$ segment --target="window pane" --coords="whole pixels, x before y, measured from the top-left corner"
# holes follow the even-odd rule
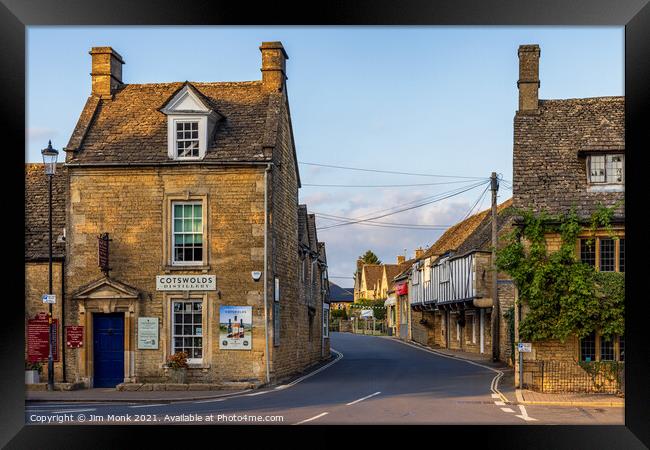
[[[183,328],[183,335],[192,335],[192,325],[184,325]]]
[[[202,248],[194,248],[194,261],[198,261],[199,262],[203,260],[202,252]]]
[[[607,155],[607,166],[606,168],[607,182],[614,183],[623,183],[623,174],[624,170],[623,163],[623,155]]]
[[[202,358],[202,349],[200,348],[194,348],[193,351],[192,357],[195,358]]]
[[[595,241],[588,239],[580,239],[580,259],[583,263],[588,264],[595,267],[595,258],[596,254],[595,247]]]
[[[191,204],[189,205],[185,205],[183,206],[184,210],[183,212],[183,216],[187,218],[191,218],[192,216],[192,206]]]
[[[201,218],[202,216],[202,205],[198,204],[194,205],[194,217],[197,218]]]
[[[615,267],[615,244],[613,239],[608,239],[600,238],[600,271],[607,272],[614,271]]]
[[[174,332],[174,334],[179,335],[183,334],[182,333],[182,325],[175,325]]]
[[[614,340],[610,337],[608,341],[605,337],[601,337],[601,358],[600,356],[601,361],[614,361]]]
[[[182,347],[182,345],[183,339],[179,337],[175,337],[174,340],[174,350],[179,352]]]
[[[179,232],[184,232],[183,221],[182,219],[175,219],[174,222],[174,229],[173,231],[178,233]]]
[[[625,361],[625,341],[624,336],[620,336],[619,339],[619,360],[621,361]]]
[[[604,155],[592,155],[590,158],[590,181],[593,183],[600,183],[605,182],[605,159]]]
[[[198,233],[202,232],[202,220],[200,219],[194,219],[193,224],[193,232]]]
[[[192,347],[192,338],[190,337],[184,337],[183,339],[183,343],[184,347]]]
[[[625,272],[625,239],[623,239],[625,238],[619,239],[619,247],[620,245],[619,254],[619,271],[621,272]]]
[[[182,205],[175,204],[174,207],[174,217],[181,217],[182,215]]]
[[[580,344],[580,353],[581,361],[585,361],[587,362],[591,361],[595,361],[595,332],[592,332],[587,336],[581,339]]]

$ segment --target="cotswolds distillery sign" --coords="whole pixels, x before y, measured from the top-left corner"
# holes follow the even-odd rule
[[[159,291],[169,291],[212,290],[216,290],[216,275],[158,275],[156,278],[156,289]]]

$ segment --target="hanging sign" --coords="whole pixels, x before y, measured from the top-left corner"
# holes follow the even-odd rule
[[[98,236],[98,265],[103,273],[108,276],[109,269],[109,241],[110,241],[108,233],[103,233]]]
[[[216,275],[158,275],[156,278],[156,289],[159,291],[176,291],[205,290],[216,290]]]
[[[158,317],[138,317],[138,349],[158,349],[159,335]]]
[[[29,362],[34,362],[48,360],[49,352],[49,326],[47,313],[40,313],[33,319],[28,319],[27,330],[27,358]],[[53,338],[53,361],[59,361],[58,348],[58,319],[52,319],[53,324],[52,328],[55,330]]]
[[[401,283],[395,287],[395,294],[398,295],[407,295],[408,293],[408,283]]]
[[[79,348],[83,346],[83,340],[84,326],[66,326],[66,346],[69,348]]]
[[[252,306],[220,306],[219,311],[219,335],[220,349],[243,350],[250,350],[252,346]]]

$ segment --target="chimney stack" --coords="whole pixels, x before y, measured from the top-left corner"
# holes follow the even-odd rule
[[[263,89],[268,92],[281,92],[284,88],[286,78],[286,61],[288,57],[281,42],[277,41],[275,42],[263,42],[259,48],[262,54],[262,81]]]
[[[518,50],[519,64],[519,79],[517,83],[519,91],[519,112],[533,112],[538,110],[538,91],[540,86],[539,73],[540,46],[536,44],[531,45],[521,45]]]
[[[424,251],[421,247],[415,250],[415,258],[418,259],[424,254]]]
[[[116,89],[122,85],[122,65],[125,64],[121,56],[114,50],[110,47],[93,47],[89,53],[92,58],[92,69],[91,73],[92,83],[92,95],[102,98],[111,98]]]
[[[405,261],[405,256],[403,255],[398,255],[397,258],[397,263],[398,265],[404,263]]]

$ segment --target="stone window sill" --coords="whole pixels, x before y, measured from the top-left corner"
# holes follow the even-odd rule
[[[210,265],[166,265],[164,268],[165,273],[176,271],[197,271],[199,270],[203,272],[208,272],[210,269]]]

